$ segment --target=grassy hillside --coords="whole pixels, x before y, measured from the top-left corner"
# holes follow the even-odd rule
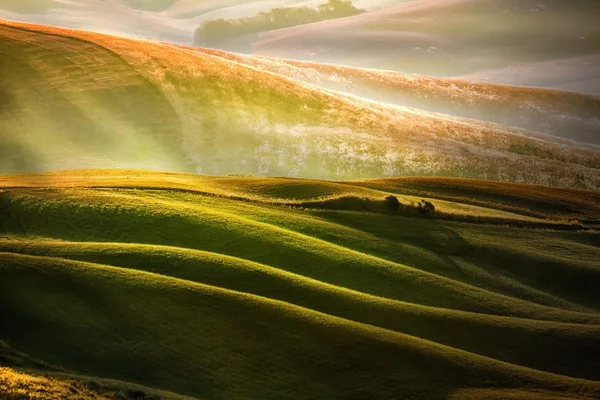
[[[251,203],[278,205],[297,208],[315,208],[323,206],[330,200],[354,196],[366,200],[378,201],[389,194],[400,195],[401,204],[409,205],[424,199],[435,200],[437,216],[477,216],[538,223],[543,221],[570,222],[591,222],[600,219],[599,198],[595,192],[486,181],[440,178],[394,178],[365,181],[319,181],[303,179],[247,177],[232,176],[224,177],[148,172],[132,170],[78,170],[37,174],[0,176],[0,186],[28,188],[44,187],[51,188],[67,186],[72,188],[83,187],[93,187],[97,188],[118,187],[126,189],[139,188],[158,190],[166,188],[182,192],[195,193],[216,197],[234,199]]]
[[[326,24],[322,23],[264,33],[254,47],[255,53],[280,57],[395,70],[410,73],[447,77],[478,73],[505,68],[517,68],[511,75],[517,77],[519,64],[546,61],[556,63],[556,68],[566,59],[598,54],[600,50],[599,33],[595,17],[600,10],[597,2],[588,0],[575,3],[561,0],[530,0],[518,2],[507,0],[480,1],[476,0],[421,0]],[[595,68],[577,69],[578,77],[569,76],[545,83],[545,87],[598,77]],[[551,65],[537,72],[541,77],[548,71],[553,74]],[[495,81],[505,82],[496,75]]]
[[[0,20],[0,399],[96,400],[307,400],[600,399],[600,153],[595,134],[599,98],[571,93],[415,77],[397,73],[267,58]],[[9,3],[12,12],[27,6],[40,18],[73,18],[94,11],[90,24],[103,23],[101,15],[116,15],[106,28],[129,21],[130,32],[145,32],[152,20],[169,33],[186,31],[185,22],[216,12],[245,12],[273,1],[93,0],[86,2],[45,2]],[[429,26],[428,12],[445,10],[463,22],[509,4],[505,0],[493,2],[427,0],[390,8],[385,14],[393,24],[378,26],[388,34],[407,14]],[[572,4],[551,0],[535,3],[537,22],[552,22],[558,8],[571,16]],[[462,35],[454,17],[436,27],[437,34]],[[500,15],[485,40],[492,40],[514,18]],[[376,30],[351,17],[331,24]],[[519,19],[534,3],[509,3]],[[572,32],[566,26],[551,35],[555,41]],[[575,52],[586,50],[567,41],[556,43]],[[371,8],[398,2],[378,0]],[[320,23],[303,28],[319,32]]]
[[[430,197],[515,212],[522,215],[529,215],[542,218],[573,219],[586,220],[591,222],[600,220],[600,212],[598,205],[600,198],[597,193],[590,192],[586,193],[564,189],[481,181],[453,179],[427,178],[404,178],[373,181],[357,182],[356,185],[375,188],[383,190],[406,195]]]
[[[577,141],[600,144],[600,97],[569,92],[522,87],[498,85],[413,75],[390,71],[362,69],[343,66],[252,56],[207,49],[197,49],[198,52],[211,54],[254,67],[332,90],[340,91],[370,99],[440,113],[486,121],[553,135]]]
[[[225,18],[239,18],[254,15],[260,12],[264,12],[276,7],[288,7],[307,6],[316,8],[323,0],[227,0],[223,1],[211,0],[199,2],[192,0],[179,0],[174,2],[166,11],[167,15],[177,18],[196,17],[200,16],[204,19]],[[357,7],[372,10],[382,8],[394,4],[406,2],[412,0],[352,0]]]
[[[378,178],[390,176],[434,175],[480,178],[592,189],[600,188],[600,153],[594,148],[512,128],[378,103],[327,91],[217,56],[162,44],[138,41],[89,33],[6,22],[2,25],[0,41],[3,102],[1,123],[2,135],[0,170],[4,172],[31,172],[70,168],[139,168],[223,175],[234,173],[241,174],[335,179]]]
[[[465,80],[485,82],[495,82],[500,84],[542,87],[549,87],[560,90],[591,94],[596,96],[600,95],[600,73],[596,67],[600,61],[600,53],[558,60],[528,62],[459,76],[456,78]],[[543,75],[540,71],[544,71]]]
[[[364,9],[360,9],[353,5],[351,1],[332,0],[324,2],[313,8],[305,5],[297,7],[277,7],[265,12],[262,12],[252,16],[236,19],[217,19],[205,21],[195,30],[193,41],[194,46],[224,48],[230,51],[247,52],[242,47],[247,40],[254,37],[261,32],[280,29],[357,15],[367,11]]]
[[[47,12],[52,5],[53,7],[56,3],[52,0],[5,0],[0,7],[0,9],[4,10],[17,13],[30,14],[41,14]]]
[[[77,376],[77,375],[49,373],[41,373],[28,370],[17,370],[5,367],[0,367],[0,395],[2,399],[11,400],[32,400],[36,399],[55,400],[128,400],[141,399],[164,400],[194,400],[190,397],[182,396],[133,384],[111,380]]]
[[[401,71],[423,75],[458,76],[464,79],[512,85],[547,87],[599,95],[598,50],[598,32],[594,18],[598,11],[596,2],[589,0],[574,3],[560,0],[528,1],[517,3],[510,0],[479,1],[475,0],[446,1],[432,0],[354,0],[356,7],[373,11],[364,19],[346,19],[334,23],[319,24],[265,33],[254,47],[256,52],[281,57]],[[278,7],[317,6],[321,0],[87,0],[83,2],[69,2],[50,0],[4,0],[0,5],[0,18],[81,29],[140,38],[151,38],[183,44],[191,43],[196,28],[205,20],[245,18]],[[243,52],[251,52],[248,40],[243,42]]]
[[[398,180],[343,182],[233,177],[225,178],[125,170],[2,176],[0,189],[0,363],[27,370],[0,369],[0,386],[10,394],[22,389],[31,395],[41,391],[51,398],[76,388],[81,398],[119,398],[176,398],[136,384],[205,399],[294,399],[319,398],[344,399],[543,398],[547,399],[596,398],[600,393],[598,358],[589,356],[600,352],[600,300],[595,289],[600,281],[598,232],[591,228],[574,232],[558,230],[563,222],[554,221],[557,229],[536,230],[537,223],[555,218],[553,210],[540,209],[537,220],[523,214],[510,195],[513,185],[490,184],[484,208],[459,201],[487,183],[474,181]],[[337,196],[357,195],[377,199],[395,192],[404,204],[413,201],[408,189],[431,193],[428,199],[448,213],[476,216],[501,214],[526,224],[520,228],[489,218],[469,223],[442,221],[435,215],[405,217],[384,212],[313,208],[310,202]],[[573,209],[590,193],[539,188]],[[600,202],[589,196],[587,208],[581,208],[581,218],[591,219],[600,207]],[[536,201],[537,188],[524,187],[519,191],[522,201]]]
[[[192,25],[198,23],[187,20],[180,20],[168,17],[159,12],[161,0],[154,1],[98,0],[75,1],[71,2],[49,0],[3,0],[0,4],[0,18],[42,24],[88,30],[140,38],[149,38],[167,40],[178,43],[189,43],[193,30]],[[186,27],[186,22],[191,25]]]
[[[0,5],[0,18],[64,27],[89,30],[139,38],[149,38],[186,44],[190,44],[195,30],[202,21],[220,18],[242,18],[279,7],[307,6],[316,7],[321,0],[154,0],[95,0],[75,1],[39,0],[1,0]],[[355,2],[359,8],[376,9],[407,0],[359,0]]]

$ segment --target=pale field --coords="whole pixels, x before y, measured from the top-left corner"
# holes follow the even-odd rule
[[[431,175],[477,178],[589,189],[600,188],[600,152],[594,147],[504,126],[373,101],[323,89],[214,55],[163,44],[63,29],[46,27],[6,23],[3,29],[4,51],[13,52],[28,68],[17,63],[8,73],[35,76],[35,80],[19,78],[31,89],[15,85],[16,79],[6,80],[6,87],[18,106],[3,121],[6,131],[16,133],[4,137],[8,142],[4,168],[6,172],[86,168],[138,168],[218,175],[238,174],[326,179],[364,179],[397,176]],[[55,105],[71,109],[67,114],[61,107],[61,119],[49,108],[39,109],[35,92],[59,100]],[[90,126],[88,120],[104,120],[103,126]],[[19,53],[19,46],[27,46],[31,51]],[[73,86],[74,79],[83,85]]]

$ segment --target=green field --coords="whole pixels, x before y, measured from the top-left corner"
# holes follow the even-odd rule
[[[600,190],[600,153],[597,146],[474,119],[466,119],[363,99],[309,85],[267,66],[245,64],[219,52],[192,50],[172,45],[6,21],[0,24],[0,172],[7,173],[25,173],[84,168],[132,168],[217,175],[283,176],[318,179],[370,179],[403,176],[444,176],[496,180],[591,190]],[[597,102],[585,96],[564,97],[558,92],[515,90],[520,102],[542,107],[567,99],[575,105],[556,109],[575,119],[593,120]],[[489,97],[474,96],[473,101],[484,104],[491,102]],[[435,90],[442,106],[449,99]],[[462,87],[463,95],[479,90]],[[583,117],[573,110],[590,109]],[[312,66],[306,65],[306,72],[309,76]],[[504,88],[492,88],[502,95]],[[511,95],[506,104],[517,101]]]
[[[496,85],[465,80],[437,78],[376,69],[354,68],[347,66],[246,55],[206,49],[194,49],[198,52],[213,54],[223,58],[322,87],[374,100],[422,110],[499,124],[509,127],[526,129],[529,136],[543,138],[547,134],[565,139],[596,144],[600,144],[600,136],[596,134],[600,129],[600,97],[579,93],[519,86]]]
[[[470,84],[375,71],[264,58],[0,20],[0,400],[138,400],[142,399],[261,400],[600,399],[600,150],[585,132],[595,126],[599,98],[553,91]],[[189,1],[126,1],[138,10],[191,11],[195,6]],[[378,94],[414,93],[424,110],[351,91],[355,84]],[[477,116],[473,103],[498,115],[496,121]],[[516,117],[512,122],[493,110],[499,108]],[[543,123],[554,130],[525,130]],[[455,115],[437,114],[452,105]]]
[[[76,390],[81,399],[178,398],[172,393],[202,399],[534,399],[599,398],[600,389],[600,300],[597,289],[600,278],[600,238],[593,223],[600,213],[600,204],[595,193],[463,180],[403,179],[352,182],[316,181],[281,178],[214,177],[128,170],[79,171],[30,175],[4,175],[0,179],[0,361],[11,368],[0,370],[0,389],[15,400],[20,387],[32,397],[40,391],[49,399],[67,398]],[[405,207],[395,215],[377,205],[393,193]],[[424,197],[439,209],[430,215],[410,212],[414,203]],[[546,199],[533,216],[523,211],[537,203],[541,191]],[[574,210],[560,220],[555,217],[561,208]],[[484,187],[486,196],[475,194]]]

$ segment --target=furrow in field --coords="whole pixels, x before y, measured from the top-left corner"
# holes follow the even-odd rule
[[[210,397],[215,389],[234,397],[289,398],[287,389],[302,375],[301,396],[334,388],[349,394],[358,392],[366,382],[378,382],[378,391],[382,396],[417,395],[444,399],[449,393],[485,376],[481,388],[524,387],[593,396],[600,390],[599,382],[580,380],[513,365],[400,333],[355,322],[266,298],[140,271],[54,258],[1,253],[0,298],[10,311],[4,318],[10,323],[3,328],[4,336],[17,341],[22,348],[61,362],[86,374],[120,378],[165,389],[176,387],[183,393]],[[435,385],[421,386],[432,374],[437,377]],[[170,367],[181,356],[187,361],[175,369]],[[260,368],[256,368],[256,354],[262,354]],[[26,331],[34,323],[39,329]],[[22,297],[23,290],[27,290],[29,297]],[[397,368],[400,359],[405,368]],[[195,375],[197,380],[183,379]],[[135,366],[127,362],[135,358]]]
[[[439,275],[383,259],[268,223],[253,220],[229,211],[187,201],[165,200],[147,194],[143,196],[105,191],[79,191],[76,189],[53,193],[33,191],[8,200],[12,204],[4,231],[8,233],[33,234],[76,241],[134,242],[152,244],[172,245],[216,252],[244,258],[347,288],[393,299],[440,307],[492,314],[580,323],[598,323],[596,315],[579,306],[562,301],[561,308],[549,307],[503,295]]]
[[[347,319],[404,333],[493,358],[542,370],[589,379],[599,379],[597,372],[600,366],[593,360],[581,366],[581,358],[599,351],[600,327],[493,316],[424,306],[387,299],[331,285],[265,265],[219,254],[172,247],[114,243],[91,243],[52,241],[2,240],[0,244],[0,251],[37,256],[49,256],[64,259],[88,262],[145,271],[278,300]],[[501,341],[473,341],[472,334],[475,330],[480,335],[499,335]],[[550,357],[542,351],[549,346],[554,349]]]

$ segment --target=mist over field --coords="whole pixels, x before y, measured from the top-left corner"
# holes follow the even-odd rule
[[[278,7],[306,6],[315,7],[323,2],[319,0],[227,0],[220,1],[210,0],[170,0],[162,1],[106,0],[64,1],[50,0],[3,0],[0,4],[0,17],[14,20],[102,32],[135,37],[163,40],[184,44],[189,44],[197,27],[204,21],[220,18],[240,18],[254,15]],[[358,7],[368,9],[376,9],[403,2],[403,0],[364,0],[355,2]]]
[[[583,0],[0,0],[0,399],[13,400],[533,400],[600,400],[600,2]]]
[[[456,78],[484,82],[558,89],[600,95],[598,64],[599,51],[598,3],[592,0],[573,2],[558,0],[525,1],[493,0],[381,0],[373,1],[359,0],[352,3],[367,13],[353,17],[263,32],[214,43],[209,46],[243,53],[390,70],[414,74]],[[326,0],[244,1],[235,0],[215,1],[172,0],[166,1],[100,0],[73,1],[37,0],[4,0],[0,6],[0,17],[30,22],[75,28],[183,44],[193,44],[194,33],[204,23],[221,19],[234,21],[267,12],[275,8],[305,7],[316,8]]]

